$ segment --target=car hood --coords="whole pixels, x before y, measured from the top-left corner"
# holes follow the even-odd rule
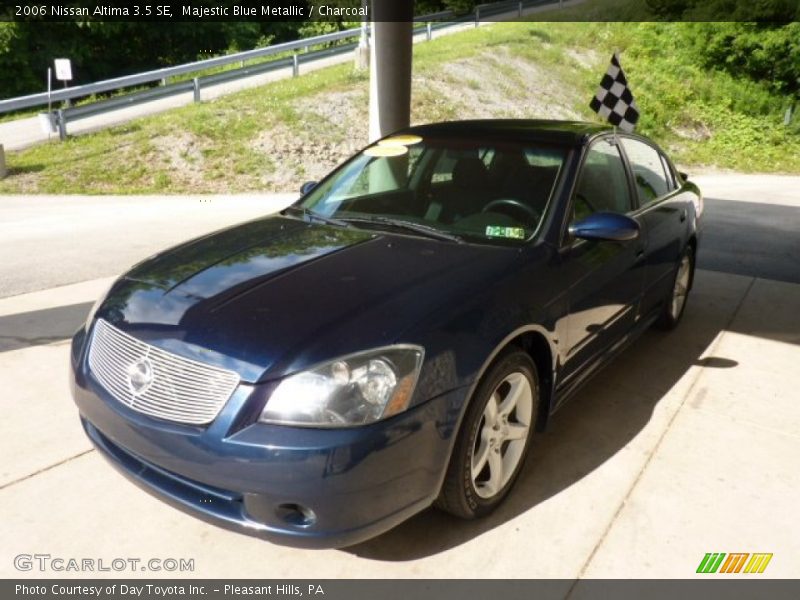
[[[515,249],[448,242],[306,223],[276,216],[250,222],[189,242],[153,257],[137,265],[114,285],[96,315],[134,336],[164,350],[236,371],[245,382],[257,382],[287,374],[335,357],[400,341],[401,334],[446,302],[458,302],[519,253]]]

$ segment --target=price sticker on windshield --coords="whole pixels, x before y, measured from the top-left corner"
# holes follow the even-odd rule
[[[515,239],[525,239],[525,232],[524,228],[515,227],[493,226],[486,226],[485,236],[489,237]]]

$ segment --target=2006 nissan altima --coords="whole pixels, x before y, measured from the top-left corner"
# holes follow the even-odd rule
[[[302,198],[279,215],[262,218],[188,242],[135,265],[100,299],[72,343],[73,391],[84,428],[96,447],[130,479],[169,503],[216,524],[284,544],[311,547],[341,547],[375,536],[433,504],[464,519],[486,515],[506,497],[521,469],[534,431],[592,374],[651,324],[672,329],[681,319],[692,284],[703,198],[652,141],[588,123],[545,121],[471,121],[413,127],[368,146],[318,184],[305,184]]]

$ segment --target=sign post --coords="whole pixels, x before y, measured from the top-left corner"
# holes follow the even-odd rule
[[[50,136],[53,131],[52,95],[52,68],[48,67],[48,100],[47,125],[48,141],[50,138]]]
[[[43,132],[48,135],[48,140],[50,139],[50,135],[55,131],[52,109],[52,68],[47,68],[47,90],[48,108],[47,112],[40,112],[38,115],[40,126]]]

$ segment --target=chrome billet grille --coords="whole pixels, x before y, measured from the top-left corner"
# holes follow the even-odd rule
[[[113,397],[134,410],[151,416],[170,421],[203,426],[214,420],[239,383],[239,377],[235,372],[211,366],[175,355],[147,344],[119,330],[100,318],[95,324],[91,340],[88,359],[89,367],[94,376]]]

